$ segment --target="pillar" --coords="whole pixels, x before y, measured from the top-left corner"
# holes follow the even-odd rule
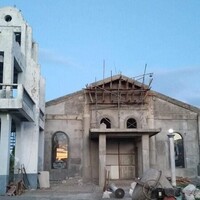
[[[21,166],[20,161],[20,157],[22,150],[21,151],[22,145],[22,143],[21,142],[23,137],[21,131],[22,133],[21,128],[22,130],[21,123],[19,122],[17,123],[16,124],[16,134],[15,149],[15,162],[14,166],[15,164],[14,172],[16,179],[18,176],[18,170]]]
[[[13,45],[14,35],[13,30],[9,29],[4,29],[6,30],[2,30],[1,42],[2,41],[3,41],[4,51],[4,59],[3,80],[3,84],[7,84],[5,88],[5,97],[7,98],[11,98],[13,94],[12,88],[13,87],[9,85],[12,84],[13,84],[13,80],[14,64],[13,49]]]
[[[156,148],[156,136],[152,136],[149,138],[150,142],[150,167],[152,168],[156,168],[157,163]],[[154,101],[152,96],[150,99],[149,97],[149,105],[148,120],[148,126],[150,129],[154,129],[155,128],[154,121]]]
[[[85,104],[84,108],[83,125],[84,126],[83,131],[83,142],[82,146],[83,152],[83,178],[86,179],[91,179],[92,177],[91,171],[90,155],[91,157],[89,146],[90,148],[89,139],[90,122],[90,116],[89,105],[87,104]]]
[[[150,166],[149,163],[150,165],[149,160],[149,135],[147,134],[143,135],[142,136],[142,169],[143,173],[147,170],[148,170]]]
[[[151,136],[149,140],[150,140],[150,167],[152,168],[156,168],[156,136]]]
[[[39,137],[39,133],[37,124],[34,122],[22,122],[19,129],[17,129],[16,138],[16,149],[15,154],[16,162],[17,162],[15,166],[15,175],[17,178],[18,174],[16,166],[20,168],[24,166],[27,174],[28,181],[25,183],[27,187],[29,187],[32,189],[36,189],[38,185],[37,179],[38,177],[38,155]]]
[[[104,186],[105,180],[105,175],[106,159],[106,135],[104,134],[100,134],[99,137],[99,186],[102,187]]]
[[[39,131],[39,145],[38,149],[39,147],[38,154],[38,171],[43,171],[44,167],[44,131]]]
[[[4,195],[6,192],[6,188],[8,184],[9,178],[9,174],[10,156],[10,141],[11,125],[12,119],[10,115],[8,114],[3,114],[5,115],[1,115],[1,123],[0,142],[0,195]]]
[[[176,187],[174,186],[176,186],[176,182],[175,167],[175,160],[174,145],[174,135],[175,134],[172,133],[168,134],[169,141],[170,157],[171,173],[171,182],[172,186]]]

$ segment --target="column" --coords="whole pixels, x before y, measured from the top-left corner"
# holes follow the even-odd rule
[[[6,192],[6,188],[8,184],[9,177],[9,173],[10,155],[10,140],[11,126],[11,122],[12,120],[10,115],[8,114],[3,114],[5,115],[1,115],[1,123],[0,142],[0,195],[4,195]]]
[[[6,29],[2,30],[2,35],[1,33],[2,40],[4,44],[4,62],[3,79],[3,84],[7,84],[5,88],[5,97],[7,98],[11,98],[13,94],[12,90],[12,86],[9,85],[12,84],[13,84],[13,80],[14,64],[13,50],[13,46],[14,34],[12,29]]]
[[[172,132],[168,134],[169,142],[170,148],[169,146],[170,152],[170,156],[171,172],[171,182],[172,186],[176,187],[174,186],[176,186],[176,182],[175,167],[175,160],[174,145],[174,136],[173,132]]]
[[[23,145],[22,142],[22,138],[23,138],[22,134],[22,130],[21,123],[17,122],[19,123],[16,123],[16,135],[15,150],[15,165],[14,172],[16,179],[18,176],[18,170],[21,166],[20,159],[20,157],[22,150],[21,150]]]
[[[150,168],[156,168],[157,161],[156,152],[156,136],[153,136],[149,138],[150,142]],[[152,96],[150,99],[149,97],[149,105],[148,120],[148,126],[150,129],[154,129],[155,128],[154,123],[154,101]]]
[[[82,145],[83,153],[82,157],[83,155],[83,178],[86,179],[91,179],[92,177],[91,170],[90,155],[91,157],[89,146],[90,146],[89,139],[90,123],[90,114],[89,105],[86,103],[85,102],[84,108],[83,125],[83,143]]]
[[[44,131],[39,131],[39,145],[38,149],[39,147],[38,152],[38,171],[43,171],[44,169]]]
[[[150,140],[150,167],[152,168],[156,168],[156,136],[151,136],[149,140]]]
[[[143,135],[142,136],[142,169],[143,173],[147,170],[148,170],[150,166],[149,165],[149,135],[147,134]]]
[[[99,186],[102,187],[104,186],[105,179],[105,175],[106,159],[106,135],[104,134],[100,134],[99,137]]]

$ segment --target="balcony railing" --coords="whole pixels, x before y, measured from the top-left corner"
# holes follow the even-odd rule
[[[17,98],[18,94],[16,93],[18,93],[18,89],[19,85],[17,84],[0,84],[0,99],[2,98],[6,99],[5,98],[9,99],[12,98]]]
[[[3,110],[18,110],[19,113],[22,113],[23,116],[21,117],[29,118],[30,121],[31,117],[33,119],[34,102],[28,93],[25,89],[22,84],[0,84],[0,109]]]

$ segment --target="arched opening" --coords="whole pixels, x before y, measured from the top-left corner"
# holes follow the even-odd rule
[[[103,118],[102,120],[101,118],[100,124],[104,123],[105,124],[107,129],[111,128],[111,122],[109,118]]]
[[[69,156],[69,141],[68,137],[65,133],[61,132],[57,132],[53,135],[52,140],[52,168],[55,169],[66,169],[67,167],[67,163]]]
[[[184,160],[184,149],[183,136],[182,138],[181,134],[177,133],[174,133],[174,142],[175,158],[175,166],[177,167],[181,167],[181,168],[185,167]]]
[[[129,118],[127,121],[126,127],[129,128],[137,128],[137,121],[133,118]]]

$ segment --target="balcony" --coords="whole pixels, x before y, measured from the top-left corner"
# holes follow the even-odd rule
[[[22,84],[0,84],[0,112],[7,112],[15,117],[16,117],[22,121],[34,121],[34,102],[23,86]]]

